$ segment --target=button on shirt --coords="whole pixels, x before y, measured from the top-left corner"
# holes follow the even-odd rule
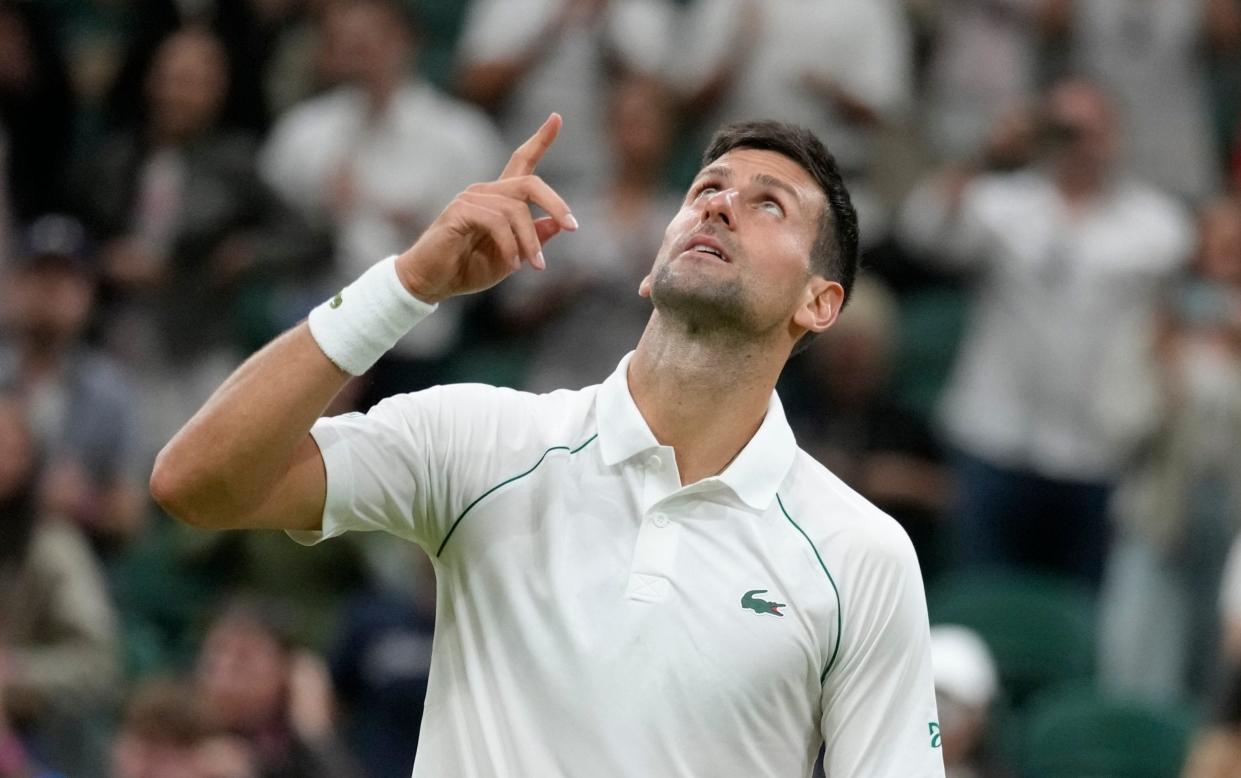
[[[425,548],[437,572],[437,617],[430,678],[414,776],[807,776],[824,737],[828,776],[884,778],[942,777],[925,602],[916,556],[901,528],[797,448],[775,393],[760,429],[722,474],[683,487],[673,450],[657,442],[628,393],[628,356],[602,385],[537,395],[480,385],[439,387],[386,399],[367,412],[320,420],[312,430],[327,467],[327,495],[321,532],[290,534],[307,544],[351,530],[388,532]]]

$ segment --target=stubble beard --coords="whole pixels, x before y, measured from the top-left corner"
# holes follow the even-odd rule
[[[658,268],[652,278],[651,297],[654,306],[663,318],[679,323],[689,336],[733,341],[753,339],[762,328],[756,319],[741,279],[735,276],[727,279],[708,279],[675,269],[670,261]]]

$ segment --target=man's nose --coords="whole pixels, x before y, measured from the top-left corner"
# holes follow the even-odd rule
[[[735,210],[738,193],[734,187],[717,191],[704,199],[704,221],[719,221],[731,229],[736,224],[736,214]]]

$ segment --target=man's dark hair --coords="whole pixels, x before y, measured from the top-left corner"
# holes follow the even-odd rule
[[[702,158],[702,167],[706,167],[733,149],[742,148],[777,152],[796,162],[810,174],[825,194],[828,207],[820,219],[818,235],[811,252],[810,267],[812,272],[841,283],[847,301],[857,271],[859,232],[856,212],[834,157],[814,133],[799,126],[777,121],[764,120],[733,123],[725,126],[714,134]]]

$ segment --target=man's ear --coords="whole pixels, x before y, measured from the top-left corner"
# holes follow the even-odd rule
[[[843,287],[839,282],[827,280],[816,275],[811,279],[802,303],[794,313],[793,322],[797,327],[806,332],[819,333],[829,328],[835,321],[843,304],[845,295]]]
[[[649,274],[644,277],[640,283],[638,292],[641,297],[650,298],[651,296],[651,290],[652,284],[651,275]]]

